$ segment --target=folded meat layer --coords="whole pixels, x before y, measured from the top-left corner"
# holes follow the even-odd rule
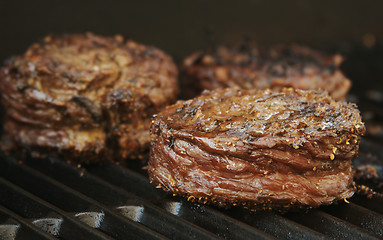
[[[198,52],[191,55],[184,59],[182,67],[182,75],[183,95],[190,98],[199,95],[202,90],[206,89],[211,90],[217,88],[238,87],[246,89],[264,89],[269,88],[280,89],[284,87],[290,87],[307,90],[326,90],[335,99],[340,100],[344,100],[347,93],[351,86],[350,80],[345,77],[339,67],[343,58],[339,55],[328,55],[306,47],[295,45],[280,45],[272,47],[261,48],[250,44],[242,44],[234,46],[219,46],[211,50]]]
[[[178,93],[177,82],[177,69],[171,58],[161,51],[153,47],[143,45],[117,35],[113,37],[103,37],[88,33],[75,35],[48,36],[41,42],[31,45],[24,55],[10,58],[0,70],[0,85],[2,104],[5,111],[5,125],[12,127],[4,129],[4,140],[12,143],[10,147],[17,150],[21,147],[27,147],[33,151],[42,151],[46,147],[55,152],[67,151],[79,154],[86,148],[97,157],[101,151],[109,154],[98,158],[123,158],[139,154],[149,147],[149,129],[151,116],[167,105],[174,102]],[[51,139],[47,134],[60,136],[73,144],[52,141],[41,141],[42,138]]]
[[[252,209],[287,209],[291,207],[316,207],[353,196],[354,190],[350,160],[357,155],[360,138],[365,129],[358,110],[354,104],[334,101],[328,94],[322,92],[287,89],[279,91],[251,91],[234,89],[208,91],[197,98],[186,101],[180,101],[162,111],[154,118],[151,128],[152,139],[149,166],[149,175],[152,181],[160,185],[166,190],[186,197],[190,200],[213,203],[221,206],[242,205]]]

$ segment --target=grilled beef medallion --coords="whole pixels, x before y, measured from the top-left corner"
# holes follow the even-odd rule
[[[279,91],[262,90],[217,89],[204,92],[200,97],[186,101],[179,101],[175,104],[166,108],[153,119],[151,129],[152,138],[148,171],[151,181],[159,185],[165,190],[178,195],[186,196],[188,200],[215,204],[221,206],[232,206],[239,205],[251,209],[287,209],[291,207],[315,207],[351,197],[355,191],[351,166],[351,159],[357,155],[360,139],[365,130],[360,114],[355,104],[334,101],[326,92],[306,90],[283,89]]]
[[[338,66],[342,63],[342,57],[339,55],[326,55],[320,52],[304,47],[296,45],[281,45],[270,48],[258,48],[253,45],[246,44],[229,47],[227,46],[221,46],[211,51],[195,53],[186,58],[183,62],[183,68],[182,89],[183,93],[186,97],[195,97],[204,89],[211,90],[217,88],[235,87],[235,86],[246,89],[260,89],[273,88],[280,89],[284,87],[290,87],[307,90],[316,90],[320,89],[328,91],[332,98],[339,100],[344,100],[347,93],[351,86],[350,80],[345,77]]]
[[[82,35],[48,36],[42,42],[31,45],[24,55],[9,59],[2,68],[0,74],[0,85],[2,104],[5,111],[4,124],[3,148],[9,151],[27,149],[36,157],[64,155],[69,159],[92,161],[105,158],[135,156],[148,147],[150,141],[149,128],[152,115],[165,106],[174,102],[177,94],[177,69],[171,58],[158,49],[140,44],[120,36],[108,37],[97,36],[89,33]]]

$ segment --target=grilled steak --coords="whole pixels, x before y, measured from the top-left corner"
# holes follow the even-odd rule
[[[235,86],[246,89],[257,89],[290,87],[307,90],[327,90],[332,97],[337,100],[344,100],[347,93],[351,86],[351,82],[343,74],[339,68],[343,58],[339,55],[330,56],[308,48],[295,45],[287,46],[276,46],[272,48],[258,48],[251,45],[247,44],[231,47],[221,46],[212,51],[206,52],[197,52],[186,58],[183,62],[183,75],[182,88],[183,94],[187,97],[193,97],[198,95],[203,89],[207,89],[211,90],[217,88],[235,87]]]
[[[120,36],[108,37],[97,36],[89,33],[82,35],[48,36],[42,42],[31,45],[24,55],[10,58],[0,71],[0,85],[2,104],[5,111],[4,124],[3,147],[8,151],[27,149],[36,157],[50,156],[52,155],[87,161],[118,157],[123,158],[137,155],[149,147],[149,129],[151,116],[165,106],[174,102],[177,94],[177,70],[170,57],[154,47],[145,46]]]
[[[358,109],[354,104],[334,101],[327,93],[308,90],[283,89],[279,91],[263,90],[217,89],[204,92],[200,97],[186,101],[180,101],[162,111],[152,120],[151,133],[152,138],[148,171],[151,181],[159,185],[167,191],[204,203],[211,203],[221,206],[241,205],[251,209],[287,209],[293,207],[315,207],[351,197],[355,191],[350,160],[357,155],[361,135],[366,131]]]

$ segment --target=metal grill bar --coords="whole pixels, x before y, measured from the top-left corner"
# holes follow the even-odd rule
[[[274,237],[268,235],[257,229],[251,227],[235,219],[229,217],[209,207],[197,204],[193,204],[189,202],[181,201],[161,201],[160,205],[168,211],[177,216],[181,217],[190,222],[198,225],[226,239],[274,239]]]
[[[65,239],[73,239],[77,237],[99,239],[109,239],[102,234],[99,234],[95,231],[87,226],[76,221],[71,217],[55,207],[32,195],[8,181],[0,178],[0,188],[1,196],[8,196],[5,198],[0,198],[1,204],[24,218],[37,219],[31,222],[40,229],[48,230],[45,227],[52,224],[47,222],[47,219],[57,219],[61,224],[61,219],[63,223],[56,227],[55,232],[49,231],[52,235],[61,237]],[[38,219],[40,224],[36,224]],[[45,220],[46,225],[43,224]]]
[[[373,198],[367,198],[364,196],[355,196],[353,199],[353,201],[359,205],[371,210],[380,214],[383,214],[383,198],[380,196],[376,196]]]
[[[273,235],[279,239],[324,239],[327,237],[325,235],[315,231],[305,226],[290,220],[283,216],[273,213],[267,212],[255,213],[251,213],[245,210],[241,209],[233,209],[228,212],[229,215],[247,223],[248,224],[257,228],[272,235]]]
[[[359,228],[352,224],[332,216],[322,211],[318,210],[311,210],[310,214],[304,213],[290,213],[285,216],[304,225],[310,228],[322,233],[335,239],[346,239],[344,240],[353,239],[378,239],[377,237],[363,229]]]
[[[125,189],[126,191],[131,192],[143,198],[147,199],[156,200],[160,200],[166,197],[168,195],[160,189],[153,188],[153,185],[148,182],[148,178],[132,170],[112,164],[107,164],[100,167],[91,166],[86,168],[88,173],[103,179],[114,185],[119,186]]]
[[[325,211],[332,215],[356,225],[379,236],[383,237],[383,215],[380,214],[367,209],[361,206],[359,206],[353,203],[348,204],[341,204],[337,206],[329,206]]]
[[[30,222],[21,217],[10,210],[0,205],[0,215],[2,219],[1,223],[0,225],[12,223],[18,225],[19,227],[15,233],[14,236],[9,236],[8,233],[4,232],[0,233],[0,239],[13,239],[17,237],[17,239],[32,239],[30,240],[39,239],[46,239],[50,240],[57,239],[47,233],[46,233],[32,225]]]
[[[9,165],[1,169],[7,168],[7,171],[2,173],[4,176],[26,190],[32,192],[49,203],[58,207],[67,212],[77,213],[80,212],[87,212],[88,210],[97,209],[105,214],[103,222],[100,226],[100,230],[117,239],[138,238],[165,239],[164,237],[150,229],[147,228],[142,225],[121,216],[80,193],[75,191],[56,181],[39,173],[32,169],[24,165],[17,165],[13,162],[7,161],[3,161],[2,164],[8,163]],[[40,209],[47,208],[43,205],[48,205],[48,203],[37,204]],[[85,225],[77,220],[77,224]],[[71,231],[75,234],[81,233],[76,231]],[[96,235],[97,231],[90,231]],[[56,208],[56,212],[62,211]],[[31,207],[31,211],[33,211],[34,207]],[[34,216],[25,216],[29,218]],[[65,239],[74,239],[73,237]],[[24,201],[28,201],[27,197]],[[28,194],[26,191],[24,195]],[[31,195],[29,198],[33,198]],[[12,210],[17,211],[17,209]]]

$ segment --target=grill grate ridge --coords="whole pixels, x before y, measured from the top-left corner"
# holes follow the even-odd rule
[[[54,204],[57,212],[61,210],[57,209],[62,207],[62,211],[70,212],[77,212],[86,211],[91,208],[96,208],[105,213],[103,224],[99,229],[117,239],[136,238],[147,238],[164,239],[164,237],[148,228],[122,217],[116,213],[96,202],[92,199],[85,196],[81,193],[71,189],[60,183],[34,170],[23,164],[19,165],[8,161],[9,164],[7,173],[2,173],[8,178],[28,191],[32,192],[48,202],[43,205],[41,203],[38,207],[42,208],[46,205]],[[77,219],[74,218],[78,225],[82,225],[87,226]],[[96,231],[90,231],[95,235]],[[31,207],[30,209],[35,209],[35,207]],[[14,184],[8,183],[9,186]],[[28,195],[27,191],[24,195]],[[19,190],[20,192],[25,190]]]
[[[32,223],[16,214],[10,210],[0,205],[0,215],[1,219],[9,219],[5,221],[1,221],[1,224],[10,224],[8,223],[14,224],[19,226],[18,230],[17,231],[14,236],[18,239],[32,239],[30,240],[39,239],[46,239],[51,240],[56,239],[56,238],[44,232],[38,228],[35,227]],[[0,233],[0,239],[13,239],[11,235],[10,237],[6,231],[5,233],[4,232],[5,236],[4,237],[3,233]]]
[[[22,217],[30,220],[31,224],[35,225],[39,229],[47,230],[51,230],[52,235],[62,237],[60,238],[72,239],[77,237],[99,239],[109,239],[109,238],[100,233],[93,231],[93,229],[77,221],[72,217],[49,203],[29,193],[12,183],[4,179],[0,178],[0,191],[2,196],[7,196],[7,198],[0,198],[0,203],[16,214]],[[60,222],[60,228],[54,230],[49,227],[55,219]]]
[[[383,238],[383,215],[370,210],[351,202],[352,203],[346,204],[341,204],[337,206],[330,206],[326,207],[326,212],[345,221],[347,221],[353,224],[373,233]]]
[[[335,239],[378,239],[378,237],[373,234],[350,223],[341,219],[335,217],[320,210],[311,210],[310,214],[302,213],[290,213],[285,216],[290,219],[300,223],[312,229],[322,233]]]

